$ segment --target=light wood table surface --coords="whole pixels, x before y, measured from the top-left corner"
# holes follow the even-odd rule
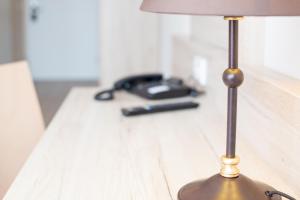
[[[120,112],[120,108],[137,105],[144,105],[145,101],[124,93],[116,94],[116,100],[111,102],[95,102],[93,98],[96,88],[75,88],[69,95],[41,140],[7,194],[4,200],[158,200],[176,200],[179,188],[190,181],[206,178],[219,172],[219,158],[225,148],[225,109],[216,106],[213,95],[209,94],[198,99],[201,104],[200,109],[129,118],[123,117]],[[282,178],[277,176],[275,171],[252,151],[250,146],[243,139],[239,137],[238,150],[242,160],[241,169],[244,174],[274,186],[281,190],[294,194]]]

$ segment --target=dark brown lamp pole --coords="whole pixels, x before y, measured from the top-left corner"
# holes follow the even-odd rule
[[[237,166],[239,163],[239,159],[236,155],[236,140],[237,118],[237,111],[238,91],[238,87],[243,83],[244,77],[243,73],[238,67],[238,44],[239,36],[238,38],[239,30],[239,21],[243,17],[226,17],[223,19],[228,20],[229,24],[229,59],[228,63],[229,63],[228,69],[225,70],[223,74],[223,80],[228,89],[227,127],[227,135],[226,152],[226,156],[222,156],[222,163],[223,163],[221,171],[221,175],[228,178],[237,177],[239,174],[239,170]],[[226,164],[227,162],[232,164]]]
[[[223,79],[224,83],[228,86],[228,105],[227,128],[227,140],[226,157],[231,158],[235,158],[236,146],[236,132],[237,110],[237,101],[238,91],[237,87],[241,85],[243,81],[243,74],[238,68],[238,32],[239,18],[228,18],[229,22],[229,68],[225,71],[223,75]]]

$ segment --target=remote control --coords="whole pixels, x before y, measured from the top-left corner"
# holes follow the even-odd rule
[[[149,105],[142,107],[125,108],[123,109],[122,110],[123,115],[129,117],[129,116],[133,116],[149,114],[164,112],[174,111],[181,110],[190,109],[194,109],[199,107],[199,104],[194,102],[183,102],[181,103],[165,104],[153,105]]]

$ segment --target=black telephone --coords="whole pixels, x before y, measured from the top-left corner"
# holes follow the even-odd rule
[[[113,89],[103,91],[95,95],[95,99],[101,101],[106,101],[114,99],[114,95],[113,95],[115,91],[124,90],[131,93],[147,99],[156,100],[181,97],[188,96],[198,96],[199,92],[192,88],[185,85],[181,79],[174,78],[168,79],[164,79],[162,74],[146,74],[144,75],[131,76],[123,79],[115,83]]]

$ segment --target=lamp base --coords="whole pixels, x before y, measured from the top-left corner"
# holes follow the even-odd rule
[[[178,196],[178,200],[270,200],[270,198],[264,193],[267,191],[274,191],[275,189],[267,185],[257,182],[255,182],[243,175],[236,178],[226,178],[218,174],[206,180],[191,183],[185,186],[179,191]],[[273,196],[272,200],[281,200],[281,196]]]

